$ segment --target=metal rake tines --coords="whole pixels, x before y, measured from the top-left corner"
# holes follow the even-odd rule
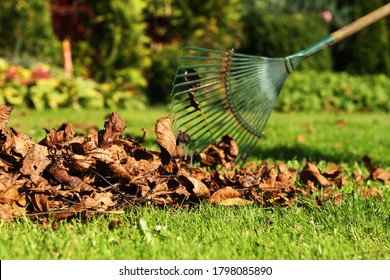
[[[259,137],[263,137],[263,130],[273,109],[275,103],[278,97],[281,88],[288,74],[286,70],[285,61],[283,58],[269,58],[257,56],[252,56],[232,53],[228,65],[226,89],[229,105],[238,122],[243,126],[251,133]]]
[[[239,157],[244,157],[249,150],[263,134],[262,131],[268,119],[278,95],[280,89],[287,75],[284,59],[274,59],[240,54],[199,48],[187,47],[182,57],[182,65],[178,67],[173,86],[172,97],[172,109],[175,121],[174,128],[177,133],[185,132],[191,139],[185,144],[189,151],[201,151],[211,143],[218,142],[223,135],[228,134],[237,142],[240,149]],[[269,73],[278,72],[277,77],[268,77]]]

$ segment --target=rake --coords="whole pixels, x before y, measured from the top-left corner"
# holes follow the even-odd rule
[[[185,157],[193,159],[194,153],[204,150],[211,143],[216,143],[223,135],[228,134],[236,141],[240,149],[239,158],[245,159],[250,150],[263,135],[263,130],[266,125],[282,87],[288,75],[305,59],[337,43],[390,14],[390,3],[389,3],[318,41],[304,50],[283,58],[274,58],[236,53],[232,50],[228,51],[213,50],[195,47],[185,47],[181,59],[182,63],[177,69],[173,84],[172,95],[172,108],[174,123],[174,130],[177,134],[178,145],[184,145]]]

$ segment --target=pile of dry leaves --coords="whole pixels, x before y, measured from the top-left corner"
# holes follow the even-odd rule
[[[192,167],[184,161],[172,130],[172,121],[166,117],[158,119],[154,129],[161,152],[148,151],[132,138],[121,136],[126,127],[123,119],[116,113],[112,113],[103,130],[84,136],[75,134],[69,123],[64,123],[56,130],[47,132],[46,137],[36,144],[30,138],[12,128],[7,129],[7,125],[12,109],[0,104],[0,218],[10,220],[18,216],[46,217],[50,215],[56,219],[60,219],[82,214],[89,216],[94,213],[108,213],[148,202],[158,205],[165,205],[179,207],[197,205],[203,199],[215,204],[230,205],[244,205],[254,203],[261,205],[288,205],[303,197],[316,195],[318,204],[328,200],[339,202],[343,199],[339,190],[348,178],[341,167],[337,166],[323,173],[313,163],[307,163],[301,171],[289,169],[284,163],[274,165],[264,162],[260,166],[250,162],[246,167],[235,168],[233,163],[238,154],[238,146],[229,135],[224,136],[218,145],[211,145],[197,156],[202,167]],[[372,166],[370,159],[365,156],[364,161],[371,179],[389,183],[390,174],[377,167]],[[365,195],[380,195],[376,189],[362,189]],[[357,172],[352,179],[358,183],[366,179]]]

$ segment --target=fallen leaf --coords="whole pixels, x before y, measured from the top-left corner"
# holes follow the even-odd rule
[[[390,182],[390,172],[384,170],[378,166],[373,166],[372,163],[371,158],[367,156],[363,156],[362,160],[370,174],[370,178],[375,181],[375,180],[379,180],[385,183],[385,184],[389,184]]]
[[[104,125],[105,129],[98,132],[98,146],[101,148],[106,148],[110,147],[113,142],[118,139],[119,136],[125,129],[126,128],[124,120],[120,117],[118,113],[114,112],[110,115],[108,122],[107,120]]]
[[[49,167],[49,171],[57,181],[64,185],[67,189],[76,191],[81,192],[90,192],[94,190],[94,188],[88,184],[78,177],[74,176],[70,176],[66,170],[66,169],[60,167],[59,164],[53,164]]]
[[[297,135],[296,138],[296,142],[300,144],[302,144],[306,142],[306,137],[304,135],[300,134],[301,135]]]
[[[347,123],[344,119],[338,119],[336,122],[338,127],[340,127],[340,128],[345,126]]]
[[[172,122],[173,121],[168,118],[164,117],[158,119],[156,124],[155,125],[155,133],[157,142],[161,150],[160,158],[163,165],[168,165],[171,160],[174,157],[176,149],[176,140],[174,135],[172,131]]]
[[[33,144],[29,149],[23,161],[23,165],[20,171],[23,175],[28,175],[30,176],[34,174],[37,175],[43,174],[42,173],[51,162],[51,161],[48,157],[48,152],[47,147],[37,144]]]
[[[5,105],[1,104],[0,105],[0,130],[1,130],[5,129],[9,120],[11,113],[13,109],[12,107],[9,107]]]
[[[322,186],[328,186],[331,184],[321,173],[318,167],[315,165],[309,162],[307,162],[300,174],[300,179],[306,182],[309,180],[313,181],[313,182],[317,183]]]
[[[64,122],[58,129],[53,132],[48,132],[48,133],[45,138],[40,141],[39,144],[44,145],[50,148],[57,148],[62,146],[68,142],[69,141],[73,139],[75,134],[73,130],[68,122]]]
[[[221,163],[226,169],[230,169],[234,168],[234,160],[238,157],[239,148],[237,144],[233,138],[229,135],[223,135],[220,141],[217,145],[211,144],[206,147],[204,151],[195,154],[195,158],[197,162],[198,162],[203,166],[208,166],[214,168]]]
[[[11,127],[12,135],[11,137],[13,142],[12,149],[14,152],[22,156],[22,157],[26,157],[25,156],[30,147],[31,146],[34,144],[32,140],[28,137],[12,128]]]
[[[372,188],[368,188],[364,191],[363,196],[364,198],[375,197],[380,198],[382,197],[381,193],[379,189],[374,187],[370,187]]]
[[[96,210],[100,209],[107,210],[109,206],[114,206],[115,204],[113,201],[114,195],[110,192],[96,193],[96,192],[91,196],[87,197],[83,202],[83,204],[87,209],[92,210]]]
[[[210,192],[206,185],[201,181],[192,176],[188,171],[182,170],[181,171],[178,177],[179,182],[188,190],[193,193],[199,198],[209,198],[210,196]]]
[[[219,204],[227,199],[238,198],[242,195],[239,192],[231,187],[224,187],[213,193],[210,198],[210,202],[214,204]]]
[[[384,170],[380,168],[376,168],[372,175],[372,179],[375,180],[379,180],[386,184],[390,184],[390,172]]]

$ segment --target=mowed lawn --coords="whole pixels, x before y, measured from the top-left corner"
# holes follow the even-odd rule
[[[126,210],[126,214],[95,217],[86,221],[74,219],[61,221],[46,228],[28,218],[21,218],[9,223],[0,220],[0,259],[7,259],[390,259],[390,186],[368,180],[364,184],[377,187],[381,192],[382,198],[374,197],[366,199],[353,191],[357,186],[352,183],[345,188],[346,200],[340,205],[329,203],[320,208],[309,203],[304,208],[293,205],[288,208],[263,208],[256,205],[233,207],[214,206],[205,201],[198,207],[190,209],[158,209],[148,205],[139,208]],[[323,168],[333,162],[344,167],[347,176],[357,169],[367,175],[366,169],[360,160],[364,155],[370,156],[374,164],[380,164],[384,170],[390,170],[390,114],[340,114],[325,112],[320,114],[295,113],[287,114],[273,113],[265,132],[266,138],[260,141],[249,160],[260,163],[264,160],[286,162],[290,167],[301,168],[307,161],[311,161]],[[77,111],[71,109],[40,112],[18,109],[14,109],[9,125],[38,141],[46,135],[42,128],[57,128],[63,121],[68,121],[77,133],[85,133],[92,127],[103,128],[105,117],[110,111],[81,110]],[[127,126],[125,133],[140,139],[143,127],[147,133],[146,148],[159,149],[154,141],[153,129],[157,118],[170,115],[168,109],[160,107],[136,111],[119,110],[119,114],[125,119]]]

